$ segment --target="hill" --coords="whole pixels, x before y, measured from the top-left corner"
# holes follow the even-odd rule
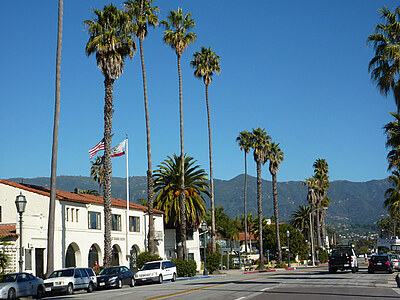
[[[389,186],[387,179],[364,182],[332,181],[327,195],[331,198],[331,205],[328,211],[328,222],[335,223],[370,224],[382,218],[386,213],[382,206],[384,193]],[[229,180],[214,180],[216,206],[223,206],[226,213],[233,218],[243,212],[244,174]],[[286,222],[297,207],[306,203],[307,188],[298,181],[278,182],[279,219]],[[75,188],[98,190],[98,186],[91,177],[75,176],[58,176],[57,181],[57,189],[73,192]],[[130,189],[130,200],[135,202],[140,198],[146,198],[146,177],[142,176],[129,177]],[[267,218],[273,215],[272,191],[272,181],[262,180],[262,189],[263,213]],[[256,177],[248,176],[247,200],[249,212],[257,213],[256,190]],[[112,196],[117,198],[126,199],[126,179],[113,177],[112,182]],[[7,180],[50,187],[50,179],[46,177],[36,178],[12,178]]]

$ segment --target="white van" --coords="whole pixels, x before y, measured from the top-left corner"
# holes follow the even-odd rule
[[[161,261],[152,261],[144,264],[140,271],[135,274],[135,280],[137,283],[152,282],[156,282],[161,283],[165,280],[170,280],[174,283],[176,281],[177,273],[176,267],[172,261],[166,260]]]

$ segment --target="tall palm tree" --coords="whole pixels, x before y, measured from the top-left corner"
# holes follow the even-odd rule
[[[194,74],[196,78],[202,78],[205,85],[206,103],[208,124],[209,146],[210,175],[211,199],[211,211],[212,251],[216,253],[216,236],[215,205],[214,196],[213,173],[212,146],[211,129],[210,110],[209,105],[208,86],[212,81],[212,77],[214,73],[220,73],[220,68],[219,63],[220,57],[209,48],[202,47],[201,52],[197,52],[193,55],[193,59],[190,63],[191,66],[195,68]]]
[[[268,151],[265,159],[269,161],[269,170],[271,174],[272,178],[273,192],[273,201],[275,221],[276,235],[277,239],[277,243],[278,263],[280,264],[282,261],[282,256],[280,239],[279,228],[278,208],[277,193],[277,173],[279,169],[280,164],[284,158],[284,154],[280,148],[278,144],[273,142],[268,144]]]
[[[326,224],[325,219],[327,215],[327,210],[330,204],[330,198],[327,196],[325,196],[321,202],[321,208],[320,216],[321,220],[322,240],[323,245],[327,244],[326,243]]]
[[[181,174],[185,173],[185,195],[186,193],[185,216],[188,224],[192,226],[198,226],[205,217],[207,213],[205,203],[205,196],[210,196],[209,191],[209,187],[207,175],[204,170],[195,165],[196,161],[191,156],[185,156],[184,166],[185,170],[182,173],[180,157],[175,154],[173,157],[168,156],[166,160],[162,162],[154,172],[155,193],[158,193],[155,202],[155,208],[165,212],[165,222],[176,228],[176,236],[177,246],[181,241],[180,228],[182,226],[181,219],[182,217],[180,213],[182,211],[180,198],[181,188]]]
[[[50,274],[54,271],[54,242],[55,220],[55,209],[56,187],[57,165],[58,141],[59,117],[60,113],[61,67],[62,34],[63,32],[63,0],[59,0],[58,5],[58,28],[57,41],[56,64],[56,82],[55,105],[52,152],[51,171],[50,198],[49,205],[48,231],[47,242],[47,269],[45,273]]]
[[[318,189],[317,183],[317,179],[313,176],[304,180],[306,181],[301,183],[307,186],[308,190],[307,195],[307,201],[310,205],[310,211],[314,211],[317,201],[318,197],[317,189]],[[311,223],[313,227],[314,229],[315,227],[315,221],[314,217],[315,211],[311,215]],[[312,237],[310,235],[310,243]]]
[[[154,200],[153,196],[154,192],[154,185],[152,173],[151,147],[150,138],[150,131],[148,101],[147,90],[146,75],[143,48],[143,41],[148,32],[148,26],[156,27],[159,21],[157,14],[159,11],[159,7],[155,6],[151,6],[153,0],[129,0],[124,3],[126,9],[133,23],[133,32],[139,40],[139,47],[141,59],[142,73],[144,96],[147,144],[147,159],[148,163],[147,178],[147,192],[149,207],[148,211],[149,215],[148,247],[150,254],[154,256],[154,222],[153,218],[154,212]]]
[[[180,188],[181,190],[180,196],[181,206],[181,232],[180,232],[182,244],[178,246],[178,258],[182,259],[186,259],[186,223],[185,200],[185,195],[184,190],[185,190],[184,157],[184,146],[183,123],[183,111],[182,88],[181,61],[181,57],[186,48],[196,40],[196,33],[190,32],[195,26],[195,22],[191,17],[191,13],[183,14],[182,8],[178,8],[178,10],[176,11],[171,10],[166,20],[161,21],[161,23],[166,29],[163,38],[164,42],[174,50],[177,56],[178,73],[179,81],[179,100],[180,122],[180,133],[181,155],[181,174]]]
[[[236,143],[237,141],[240,148],[240,149],[244,151],[245,176],[244,185],[244,216],[248,216],[247,215],[247,163],[247,155],[250,151],[251,147],[251,133],[247,131],[242,131],[236,139]],[[244,218],[245,238],[245,251],[247,254],[247,236],[248,232],[247,219],[246,217]]]
[[[260,268],[263,269],[264,267],[263,242],[262,236],[262,229],[263,225],[262,222],[262,211],[261,188],[261,184],[262,180],[261,177],[261,167],[266,161],[265,157],[266,157],[268,151],[267,147],[271,138],[265,131],[266,130],[259,127],[257,129],[253,129],[252,134],[251,143],[251,147],[254,149],[253,154],[257,167],[257,202],[258,206],[259,234],[259,244],[260,250],[259,248],[260,254],[259,252],[260,260]]]
[[[398,114],[391,112],[391,114],[396,120],[390,122],[383,127],[387,139],[386,142],[386,147],[391,149],[387,156],[388,164],[389,162],[388,170],[395,169],[393,168],[400,169],[400,114]]]
[[[368,70],[371,74],[371,78],[376,82],[381,94],[386,96],[391,91],[393,92],[397,109],[397,113],[400,113],[400,61],[400,7],[398,7],[392,12],[386,7],[381,8],[383,9],[378,10],[384,22],[376,26],[374,34],[369,35],[367,42],[369,44],[373,44],[375,55],[372,59],[369,64]]]
[[[320,222],[321,214],[321,204],[322,200],[326,197],[327,189],[329,188],[328,165],[325,159],[320,158],[315,161],[313,165],[314,169],[314,176],[316,180],[317,186],[316,192],[317,196],[316,207],[316,212],[317,218],[316,217],[317,240],[318,247],[322,247],[321,234]]]
[[[388,179],[390,184],[392,185],[392,187],[387,189],[385,193],[384,207],[388,210],[389,214],[392,216],[399,212],[400,210],[400,174],[399,170],[394,170]]]
[[[300,205],[297,210],[293,212],[291,217],[290,224],[291,225],[297,229],[301,231],[306,238],[309,236],[310,222],[309,213],[310,215],[311,210],[309,206],[302,206]]]
[[[90,171],[90,176],[93,177],[94,181],[98,183],[99,185],[99,195],[101,195],[101,191],[104,183],[104,173],[103,160],[103,156],[97,156],[95,160],[90,162],[92,165]]]
[[[105,267],[111,266],[112,260],[111,235],[111,142],[112,138],[111,134],[112,128],[113,106],[113,89],[114,81],[119,78],[122,73],[125,65],[124,60],[126,57],[133,58],[134,53],[136,46],[131,34],[131,24],[128,16],[126,12],[119,10],[111,3],[109,6],[105,5],[103,11],[97,9],[93,9],[95,16],[93,19],[84,21],[90,37],[86,45],[85,51],[88,56],[96,54],[97,65],[104,75],[105,95],[104,118],[104,145],[105,149],[104,154],[104,222],[105,226],[104,243],[104,256],[103,263]]]

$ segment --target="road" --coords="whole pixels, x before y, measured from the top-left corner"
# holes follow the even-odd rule
[[[394,280],[396,273],[392,274],[381,273],[377,274],[367,274],[367,265],[361,265],[360,271],[354,274],[350,272],[338,272],[334,274],[329,274],[327,268],[310,268],[266,273],[248,274],[235,274],[198,279],[164,283],[138,286],[133,288],[125,287],[119,290],[111,290],[99,291],[89,294],[85,292],[78,292],[70,296],[46,297],[48,299],[100,300],[113,298],[118,300],[129,299],[219,299],[227,300],[268,299],[322,299],[326,300],[335,299],[400,299],[400,290]]]

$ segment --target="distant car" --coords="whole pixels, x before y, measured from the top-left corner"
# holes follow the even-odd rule
[[[398,254],[388,254],[389,257],[393,265],[393,268],[397,271],[399,271],[400,269],[400,259]]]
[[[44,294],[44,289],[43,280],[32,275],[27,273],[12,273],[10,274],[0,275],[0,299],[16,299],[22,297],[32,296],[39,300]]]
[[[373,255],[370,260],[369,262],[368,269],[368,273],[373,273],[377,271],[385,271],[389,273],[393,273],[393,265],[388,255]]]
[[[85,289],[89,294],[94,290],[95,284],[92,278],[88,273],[85,268],[70,268],[64,269],[53,271],[48,278],[44,280],[45,292],[64,292],[69,295],[73,293],[74,290],[80,290]]]
[[[162,261],[154,261],[144,264],[140,271],[135,274],[135,278],[137,283],[152,282],[156,282],[161,283],[165,280],[170,280],[174,283],[176,281],[177,273],[176,267],[173,262],[168,260]]]
[[[129,285],[133,288],[135,284],[135,280],[134,273],[125,266],[118,266],[106,268],[101,271],[97,277],[97,288],[113,287],[122,288],[123,285]]]

